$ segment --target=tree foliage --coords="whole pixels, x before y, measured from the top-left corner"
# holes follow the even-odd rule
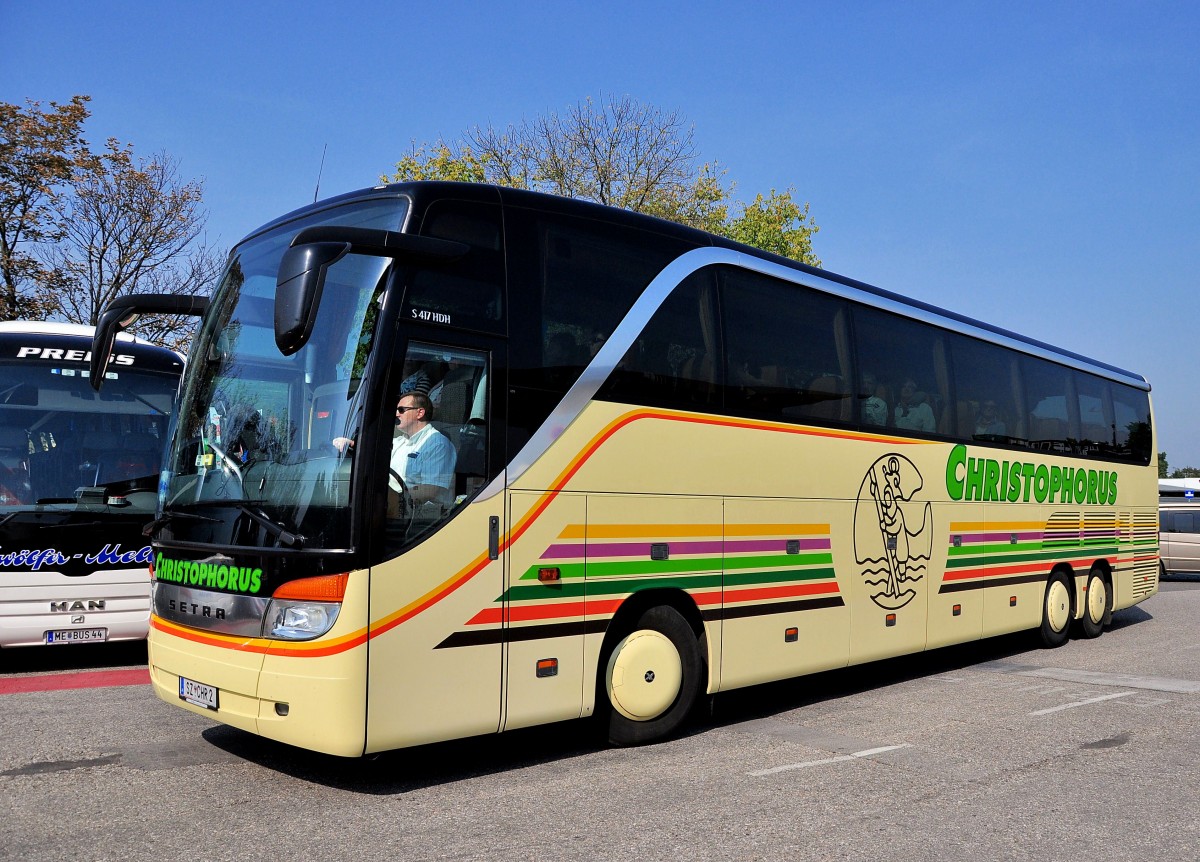
[[[135,157],[132,146],[109,139],[103,152],[93,153],[81,132],[89,114],[87,96],[75,96],[68,106],[27,101],[25,108],[0,102],[0,319],[47,318],[94,325],[105,305],[115,297],[135,293],[205,293],[220,267],[222,255],[207,246],[202,235],[207,213],[202,208],[203,183],[180,178],[178,162],[163,152],[148,158]],[[133,331],[158,342],[185,348],[195,325],[194,317],[146,317]]]
[[[69,189],[74,173],[89,163],[92,158],[82,134],[82,126],[90,113],[86,106],[90,96],[76,95],[65,106],[52,101],[46,110],[39,101],[27,100],[25,107],[0,102],[0,320],[41,316],[45,311],[32,299],[32,290],[46,275],[44,268],[33,252],[35,246],[57,240],[61,231],[56,206]]]
[[[430,179],[485,182],[579,198],[664,218],[719,234],[814,265],[821,265],[812,248],[812,236],[819,230],[807,206],[795,203],[792,188],[741,205],[733,201],[734,186],[725,182],[726,171],[720,164],[701,160],[694,141],[694,130],[679,112],[663,110],[625,96],[598,102],[588,98],[559,113],[550,113],[503,128],[477,126],[464,133],[462,142],[415,145],[397,163],[395,172],[382,178],[385,182]],[[731,217],[731,207],[740,213]]]

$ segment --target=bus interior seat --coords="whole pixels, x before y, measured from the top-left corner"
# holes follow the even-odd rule
[[[29,437],[23,428],[0,426],[0,501],[7,504],[32,502],[32,494],[28,462]]]
[[[812,403],[805,409],[805,415],[812,418],[834,421],[849,421],[850,415],[851,401],[848,390],[841,378],[834,375],[820,375],[808,383],[807,389],[813,399]]]

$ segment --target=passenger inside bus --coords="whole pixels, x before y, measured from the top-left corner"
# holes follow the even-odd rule
[[[900,391],[900,399],[895,409],[894,426],[910,430],[931,433],[937,429],[933,411],[926,399],[924,392],[918,390],[914,381],[908,378],[903,384]]]

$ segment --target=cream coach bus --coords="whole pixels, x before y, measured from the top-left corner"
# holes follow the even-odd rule
[[[1158,578],[1155,450],[1147,383],[1141,376],[847,279],[669,223],[576,201],[487,186],[423,183],[366,189],[296,211],[258,230],[235,248],[203,319],[185,376],[155,521],[150,668],[160,698],[238,728],[318,751],[354,755],[602,713],[614,744],[644,743],[674,733],[702,695],[1024,629],[1039,629],[1046,645],[1099,634],[1114,612],[1155,594]],[[107,310],[94,357],[138,307],[132,299]]]

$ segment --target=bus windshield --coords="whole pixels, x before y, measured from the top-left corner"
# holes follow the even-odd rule
[[[184,540],[253,547],[342,549],[350,545],[348,504],[352,458],[331,443],[338,438],[355,439],[360,423],[359,385],[365,373],[389,259],[351,254],[330,267],[309,342],[296,353],[283,357],[274,340],[273,313],[278,267],[292,237],[302,228],[325,224],[397,230],[402,226],[408,201],[392,197],[323,210],[253,237],[234,250],[213,301],[219,312],[207,318],[193,347],[161,490],[165,535]]]
[[[178,379],[177,375],[112,365],[101,393],[88,386],[86,367],[77,362],[31,362],[18,360],[0,363],[0,507],[0,515],[93,499],[103,502],[120,496],[123,505],[152,513],[167,428]],[[100,489],[90,495],[80,489]]]

